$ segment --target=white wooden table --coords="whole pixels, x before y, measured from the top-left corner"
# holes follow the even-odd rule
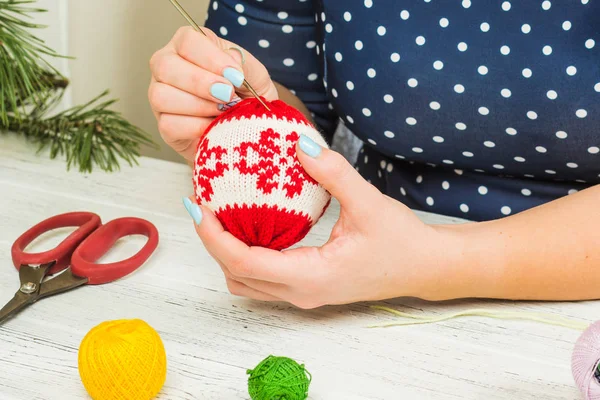
[[[391,321],[392,317],[360,304],[303,311],[284,304],[267,304],[230,296],[219,268],[204,249],[181,202],[181,197],[192,193],[190,169],[185,165],[143,158],[139,167],[124,166],[120,173],[83,175],[76,171],[67,172],[63,161],[35,155],[35,147],[15,137],[0,134],[0,304],[10,299],[18,286],[18,275],[10,260],[10,246],[19,234],[44,218],[60,213],[78,210],[96,211],[105,221],[124,216],[136,216],[153,221],[161,235],[158,250],[140,271],[115,283],[97,287],[87,286],[37,302],[0,327],[0,400],[70,400],[87,398],[77,371],[77,351],[82,337],[94,326],[106,320],[141,317],[160,333],[168,354],[168,378],[159,399],[248,399],[246,371],[270,354],[289,356],[305,364],[314,377],[310,390],[310,399],[334,400],[339,399],[536,399],[580,399],[569,370],[571,353],[578,331],[523,321],[506,321],[472,317],[436,324],[380,329],[366,329],[367,325]],[[515,310],[539,311],[591,321],[600,312],[600,303],[584,302],[567,304],[458,301],[434,304],[408,298],[385,302],[393,307],[418,313],[440,313],[481,306]],[[339,209],[335,204],[304,241],[309,245],[325,242]],[[134,254],[145,240],[124,242],[103,260],[115,260]],[[34,250],[47,249],[65,236],[63,232],[36,244]],[[426,221],[455,221],[420,213]]]

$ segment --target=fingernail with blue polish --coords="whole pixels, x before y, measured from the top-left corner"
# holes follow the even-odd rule
[[[230,101],[232,95],[233,89],[231,86],[223,83],[216,83],[211,86],[210,92],[212,96],[226,103]]]
[[[238,70],[234,68],[229,67],[224,70],[223,75],[226,79],[230,81],[235,87],[241,87],[245,78],[243,73]]]
[[[185,197],[183,199],[184,206],[194,221],[196,225],[200,225],[202,221],[202,212],[199,206],[198,205],[193,203],[189,198]]]
[[[322,151],[322,147],[315,142],[307,136],[301,134],[299,141],[299,145],[301,150],[305,153],[311,157],[315,158],[319,156]]]

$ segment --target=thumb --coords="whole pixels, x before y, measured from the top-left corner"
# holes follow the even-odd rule
[[[297,145],[297,155],[300,162],[308,174],[319,183],[338,200],[343,208],[356,211],[370,208],[381,199],[381,193],[372,185],[365,180],[341,154],[321,146],[307,136],[301,135]]]

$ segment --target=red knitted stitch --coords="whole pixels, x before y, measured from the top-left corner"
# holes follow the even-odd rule
[[[200,197],[205,201],[209,201],[214,192],[211,183],[215,178],[223,176],[225,170],[228,170],[228,166],[220,161],[225,154],[227,154],[227,150],[219,146],[209,148],[209,139],[206,138],[200,142],[197,154],[198,154],[196,164],[198,167],[195,172],[194,180],[195,188],[200,187],[201,189],[201,193]],[[210,169],[206,167],[207,162],[213,155],[215,157],[216,163],[214,169]]]

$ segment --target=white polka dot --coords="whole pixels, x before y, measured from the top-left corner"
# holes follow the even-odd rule
[[[418,175],[416,179],[416,183],[418,183],[419,184],[423,182],[423,177],[422,175]]]
[[[238,16],[238,23],[243,26],[247,25],[247,20],[244,16],[240,16],[239,18]]]
[[[412,150],[413,152],[418,153],[422,153],[423,151],[423,149],[418,147],[413,147]]]
[[[442,61],[436,60],[433,64],[434,69],[439,70],[441,70],[444,66],[444,65]]]
[[[282,27],[282,31],[285,33],[289,33],[293,32],[293,27],[290,25],[283,25]]]
[[[429,105],[432,110],[439,110],[441,107],[440,103],[436,102],[437,101],[432,101]]]
[[[414,125],[418,122],[417,121],[416,119],[412,117],[408,117],[407,119],[406,117],[406,123],[409,125]]]
[[[484,116],[489,114],[489,109],[486,107],[479,107],[478,111],[481,115],[485,115]]]
[[[547,45],[543,47],[542,51],[544,55],[548,55],[552,54],[552,47],[548,45]]]
[[[495,143],[491,141],[486,141],[484,142],[484,146],[485,146],[489,148],[493,148],[495,147]]]
[[[592,39],[588,39],[585,43],[585,47],[588,49],[592,49],[595,45],[595,41]]]
[[[468,45],[464,42],[460,42],[457,46],[458,50],[462,52],[466,51],[468,47]]]
[[[394,138],[395,136],[396,135],[392,132],[390,131],[386,131],[385,130],[384,135],[389,138]]]
[[[454,91],[459,94],[464,92],[465,90],[464,86],[460,84],[458,84],[454,86]]]
[[[307,78],[308,78],[309,81],[313,81],[317,80],[318,76],[316,73],[312,73],[310,74],[309,74]]]
[[[376,72],[375,69],[371,68],[370,67],[367,71],[367,76],[370,78],[374,78],[376,76]]]
[[[501,95],[506,98],[512,97],[511,96],[512,94],[510,90],[505,88],[501,90]]]
[[[449,182],[445,181],[442,182],[442,187],[444,190],[448,190],[450,187],[450,186]]]
[[[461,176],[459,175],[463,175],[463,170],[457,169],[455,169],[454,171],[457,175]]]
[[[478,190],[479,194],[484,195],[486,195],[488,192],[488,190],[486,186],[479,186]]]
[[[572,23],[569,21],[564,21],[562,25],[562,29],[566,31],[570,30],[572,26]]]
[[[557,138],[562,139],[566,139],[568,135],[566,132],[562,131],[557,131],[556,134]]]
[[[587,117],[587,111],[584,109],[578,109],[576,112],[576,116],[580,118],[584,118]]]
[[[594,89],[595,91],[600,93],[600,82],[599,82],[594,85]]]
[[[526,34],[530,33],[531,31],[531,26],[528,24],[523,24],[521,28],[521,31]]]
[[[525,177],[533,178],[536,176],[529,174],[524,174]]]
[[[368,155],[365,155],[364,160],[364,164],[367,164],[368,162]]]
[[[577,72],[577,68],[574,66],[570,66],[566,68],[566,73],[571,76],[575,75]]]
[[[315,47],[316,46],[316,42],[311,40],[306,43],[306,47],[310,49]]]
[[[528,68],[526,68],[522,70],[522,75],[526,78],[530,78],[532,75],[532,70]]]
[[[506,133],[513,136],[517,134],[517,130],[511,127],[507,128],[506,129]]]
[[[578,164],[571,162],[570,162],[565,165],[568,167],[574,169],[574,168],[578,168]]]
[[[347,80],[346,85],[349,90],[353,90],[354,89],[354,85],[352,81],[348,81]]]
[[[402,187],[400,187],[400,191],[403,196],[406,196],[406,192],[404,188]]]
[[[327,33],[331,33],[333,30],[333,28],[331,24],[329,23],[327,23],[325,27],[325,29]]]
[[[368,116],[366,117],[370,117],[372,115],[371,110],[367,108],[363,108],[362,111],[363,115]]]
[[[534,111],[528,111],[527,113],[527,117],[532,120],[534,120],[538,118],[538,116],[536,112]]]
[[[393,102],[394,100],[393,96],[389,94],[385,94],[383,98],[385,102],[389,104]]]
[[[407,83],[409,86],[414,88],[415,87],[418,85],[418,81],[416,79],[412,78],[410,78],[407,82]]]
[[[488,32],[490,30],[490,26],[489,23],[485,22],[480,25],[480,26],[481,31],[484,32]]]
[[[503,206],[501,209],[501,213],[504,215],[509,215],[511,212],[512,211],[510,207],[506,206]]]
[[[344,12],[343,16],[344,20],[348,22],[351,21],[352,17],[351,13],[347,11],[345,12]]]
[[[493,168],[498,169],[504,169],[504,166],[499,164],[495,164],[494,163]]]
[[[469,212],[469,208],[468,205],[463,203],[463,204],[459,205],[461,206],[459,207],[462,212],[465,213]]]
[[[479,74],[484,75],[486,75],[488,72],[488,68],[484,65],[482,65],[478,67],[478,70]]]
[[[426,202],[429,206],[433,206],[434,204],[434,199],[431,197],[427,197]]]
[[[551,7],[551,2],[547,0],[542,2],[542,9],[547,10],[549,10]]]
[[[389,173],[391,173],[393,170],[393,163],[392,165],[391,163],[387,165],[386,171]]]
[[[385,169],[387,165],[386,161],[384,160],[383,159],[380,163],[380,167],[381,169]]]
[[[354,123],[354,121],[352,117],[348,115],[347,114],[346,118],[349,123]]]
[[[574,194],[578,192],[579,191],[575,189],[572,189],[568,190],[568,195],[570,195]]]
[[[446,160],[441,161],[445,164],[451,165],[455,163],[451,160],[444,159]]]
[[[402,10],[404,11],[401,11],[400,15],[401,19],[406,20],[409,18],[410,14],[407,10]]]
[[[294,60],[290,58],[287,58],[283,60],[283,64],[286,66],[293,66],[294,64]]]
[[[355,47],[357,50],[361,50],[363,49],[363,45],[362,41],[358,40],[355,43]]]
[[[377,29],[377,34],[380,36],[384,36],[386,33],[386,28],[383,26],[379,26]]]
[[[396,154],[395,157],[399,159],[405,159],[405,157],[401,155]]]
[[[444,138],[440,136],[435,136],[432,138],[434,142],[438,143],[442,143],[444,142]]]
[[[326,16],[324,12],[321,12],[321,19],[324,23],[326,20]]]
[[[422,36],[418,36],[415,40],[416,44],[420,46],[424,45],[426,41],[426,39]]]
[[[235,10],[239,13],[243,13],[245,9],[243,5],[241,4],[236,4],[234,8],[235,8]]]
[[[475,155],[471,152],[465,151],[462,153],[463,156],[468,157],[472,157]]]
[[[465,8],[469,8],[471,5],[471,0],[463,0],[462,2],[462,6]]]
[[[547,97],[552,100],[555,100],[558,96],[557,92],[553,90],[549,90],[547,93]]]
[[[502,4],[502,9],[505,11],[509,11],[511,8],[511,3],[507,1],[504,1]]]
[[[371,0],[364,0],[364,6],[367,8],[371,8],[373,5],[373,1]]]
[[[336,52],[334,56],[336,60],[336,61],[341,62],[343,58],[342,54],[340,52]]]
[[[221,35],[226,36],[228,32],[227,28],[223,26],[221,27],[220,27],[219,31]]]
[[[400,60],[400,56],[399,54],[394,52],[394,53],[391,54],[390,59],[391,61],[396,63],[397,62]]]
[[[270,44],[267,40],[263,39],[260,39],[258,43],[260,47],[264,48],[268,48]]]
[[[600,148],[596,146],[595,146],[588,148],[588,152],[591,154],[596,154],[600,153]]]
[[[331,91],[332,95],[337,98],[338,96],[337,90],[334,87]]]
[[[212,5],[213,10],[215,10],[215,12],[218,8],[218,2],[216,1],[214,1]]]
[[[446,18],[441,18],[439,22],[440,26],[443,28],[445,28],[449,26],[449,20]]]
[[[532,194],[531,190],[530,190],[526,188],[525,188],[521,190],[521,193],[525,196],[530,196]]]
[[[278,18],[283,20],[288,18],[288,13],[283,11],[279,12],[278,12],[277,16]]]
[[[506,55],[508,55],[510,52],[510,47],[505,45],[503,45],[500,49],[501,54]]]
[[[585,5],[588,4],[589,0],[581,0],[581,3]]]
[[[460,130],[465,130],[467,128],[466,124],[462,123],[463,122],[459,122],[455,124],[455,127]]]
[[[514,160],[518,162],[524,162],[526,161],[525,158],[519,156],[515,156],[517,157],[514,157]]]
[[[545,147],[541,146],[536,146],[535,150],[540,153],[546,153],[547,151],[547,149]]]
[[[556,171],[552,170],[546,170],[544,171],[548,174],[552,174],[550,175],[556,174]]]

